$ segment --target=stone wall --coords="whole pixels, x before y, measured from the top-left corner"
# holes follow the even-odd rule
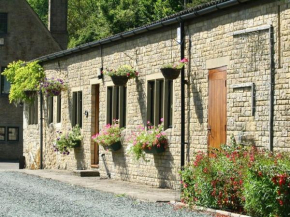
[[[60,50],[59,45],[54,40],[47,29],[27,3],[26,0],[0,0],[1,13],[8,13],[8,30],[7,34],[0,34],[0,39],[4,39],[4,45],[0,45],[0,67],[6,67],[10,62],[20,60],[31,60],[43,55],[55,52]],[[20,137],[19,142],[0,142],[0,159],[11,160],[19,159],[23,152],[22,132],[23,118],[23,110],[22,106],[17,106],[9,103],[7,94],[0,94],[0,126],[9,127],[7,126],[19,127],[20,133]]]
[[[234,36],[235,31],[267,25],[273,25],[275,42],[275,97],[274,150],[289,150],[288,122],[289,82],[289,44],[290,4],[282,1],[259,1],[226,11],[220,12],[186,23],[186,57],[190,60],[186,70],[186,76],[189,83],[186,87],[186,140],[190,143],[186,147],[186,160],[190,161],[197,150],[207,151],[208,87],[208,70],[227,65],[227,128],[228,142],[231,135],[245,143],[253,143],[262,147],[268,147],[269,141],[269,79],[270,75],[269,36],[267,30]],[[45,62],[44,67],[48,77],[59,77],[65,79],[69,85],[69,91],[63,93],[62,100],[62,124],[46,124],[46,110],[44,110],[45,118],[44,139],[45,143],[44,162],[46,168],[75,169],[90,169],[93,144],[90,137],[94,134],[94,96],[93,85],[100,85],[100,127],[106,124],[106,88],[111,85],[110,78],[105,76],[103,80],[97,80],[97,71],[103,61],[103,68],[115,68],[126,63],[132,65],[140,74],[139,78],[130,80],[127,85],[128,94],[127,117],[127,124],[126,129],[123,133],[126,138],[139,125],[146,125],[147,103],[147,81],[151,78],[161,78],[160,69],[164,64],[178,61],[180,52],[179,46],[176,42],[176,26],[170,26],[104,46],[102,59],[100,47],[92,49],[52,61]],[[176,79],[174,85],[173,129],[165,130],[169,138],[170,146],[166,152],[160,155],[147,155],[148,162],[142,161],[136,162],[126,152],[127,143],[123,144],[122,150],[115,153],[107,152],[100,147],[100,171],[102,176],[106,176],[106,172],[101,158],[101,154],[105,154],[109,170],[113,178],[163,187],[178,188],[179,184],[180,152],[181,109],[180,104],[180,80]],[[82,132],[84,136],[82,147],[77,149],[68,156],[53,152],[52,146],[56,129],[66,130],[71,127],[71,109],[72,91],[83,90],[83,111],[89,111],[88,119],[83,114],[83,125]],[[255,112],[252,117],[251,92],[250,87],[236,88],[232,85],[255,83]],[[29,134],[25,134],[25,148],[34,143]],[[29,152],[34,153],[30,148],[25,154]]]

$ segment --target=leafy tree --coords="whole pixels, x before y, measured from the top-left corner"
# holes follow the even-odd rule
[[[48,0],[27,0],[27,1],[38,15],[39,17],[46,26],[47,26],[48,22]]]

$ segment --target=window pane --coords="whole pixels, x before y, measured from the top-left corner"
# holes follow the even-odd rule
[[[38,96],[35,96],[35,100],[34,98],[33,104],[32,102],[29,106],[29,123],[27,124],[31,125],[34,124],[38,124]]]
[[[18,141],[19,139],[19,128],[17,127],[8,127],[8,141]]]
[[[57,98],[57,123],[60,123],[61,121],[61,95],[58,95]]]
[[[169,80],[168,81],[168,97],[167,95],[168,99],[167,112],[168,113],[167,116],[168,120],[167,125],[166,127],[170,128],[172,127],[173,105],[173,81]]]
[[[153,81],[149,81],[148,84],[148,103],[147,101],[148,105],[147,104],[148,112],[148,116],[147,118],[149,122],[150,120],[150,123],[154,125],[154,106],[155,90],[155,82]]]
[[[108,87],[107,90],[107,124],[112,124],[113,114],[112,116],[113,111],[113,107],[112,103],[113,99],[113,89],[112,87]]]
[[[53,123],[53,98],[51,95],[48,99],[48,103],[49,105],[48,106],[49,110],[48,113],[49,111],[48,121],[49,125],[51,123]]]
[[[8,21],[8,17],[7,13],[0,13],[0,33],[7,33],[7,28],[8,24],[7,26]]]
[[[5,131],[5,127],[0,127],[0,141],[5,141],[5,136],[6,132]]]
[[[164,95],[163,96],[164,92],[164,81],[162,80],[157,81],[159,82],[158,95],[159,96],[158,103],[159,104],[158,107],[158,119],[156,125],[161,123],[161,118],[163,118],[163,113]]]
[[[78,93],[78,103],[77,110],[78,108],[77,115],[77,124],[80,126],[78,127],[82,127],[82,93],[80,90]]]
[[[7,67],[2,67],[1,70],[1,86],[0,84],[1,88],[1,94],[9,94],[10,88],[10,81],[9,83],[4,75],[2,75],[2,73],[5,69]]]

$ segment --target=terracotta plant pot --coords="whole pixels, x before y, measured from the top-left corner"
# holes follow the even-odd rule
[[[127,83],[129,78],[126,76],[111,76],[111,78],[113,82],[116,86],[125,86]]]
[[[165,148],[163,144],[161,144],[160,147],[157,147],[157,145],[151,147],[151,149],[146,148],[145,150],[144,148],[145,153],[154,154],[162,153],[165,152],[166,149]]]
[[[122,146],[120,141],[119,141],[115,143],[114,143],[109,146],[108,147],[109,150],[112,151],[117,151],[122,148],[120,147]]]
[[[32,97],[37,95],[37,91],[35,90],[25,90],[23,91],[26,96],[28,97]]]
[[[166,68],[162,68],[160,69],[165,79],[169,80],[173,80],[178,78],[180,74],[181,69],[180,71],[180,69]]]

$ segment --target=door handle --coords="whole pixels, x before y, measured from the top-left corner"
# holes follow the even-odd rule
[[[211,133],[211,128],[212,127],[208,126],[207,130],[210,135]]]

